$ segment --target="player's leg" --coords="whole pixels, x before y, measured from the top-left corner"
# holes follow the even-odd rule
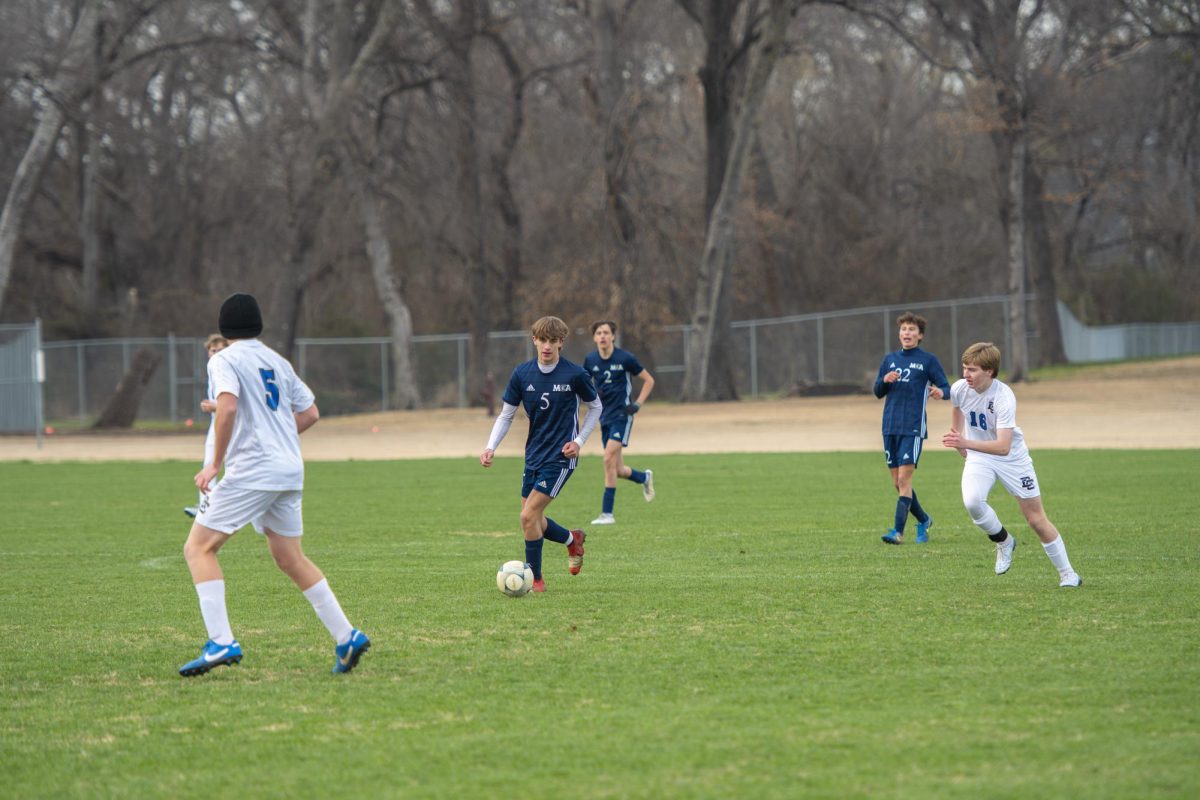
[[[617,476],[641,485],[644,499],[649,502],[655,498],[655,491],[653,481],[653,471],[648,469],[643,471],[635,469],[624,464],[623,457],[624,448],[628,447],[631,439],[633,423],[633,417],[627,415],[621,434],[621,446],[617,455]]]
[[[604,470],[604,490],[602,502],[602,510],[599,516],[592,521],[592,525],[609,525],[615,523],[614,513],[616,486],[619,472],[622,465],[622,446],[621,442],[609,436],[609,431],[607,426],[603,432],[604,444],[603,458]]]
[[[894,489],[899,493],[901,484],[899,475],[900,465],[899,455],[901,444],[901,437],[889,435],[884,435],[883,439],[885,459]],[[896,512],[894,511],[893,525],[881,538],[884,543],[898,545],[903,543],[903,531],[904,525],[903,520],[897,525],[895,520]]]
[[[534,592],[545,592],[544,579],[542,573],[542,555],[545,530],[548,526],[545,519],[545,510],[552,499],[549,495],[535,490],[530,492],[523,498],[520,519],[525,545],[525,562],[530,565],[534,575]]]
[[[990,491],[996,480],[996,473],[986,464],[968,461],[964,467],[961,483],[962,494],[964,505],[974,524],[982,530],[996,546],[995,574],[1004,574],[1010,568],[1016,541],[1005,529],[994,510],[987,501]]]
[[[1065,544],[1056,528],[1046,515],[1040,496],[1029,498],[1018,498],[1019,505],[1028,523],[1038,536],[1047,555],[1058,572],[1060,579],[1060,587],[1078,587],[1083,582],[1071,565]]]
[[[300,589],[335,642],[335,657],[334,672],[348,672],[356,666],[361,655],[369,649],[370,641],[366,635],[352,626],[322,572],[304,553],[302,544],[303,528],[301,508],[302,493],[298,491],[280,492],[278,499],[255,525],[265,534],[271,554],[276,564]]]
[[[535,576],[535,590],[543,591],[541,568],[542,546],[545,539],[566,545],[568,553],[568,564],[570,575],[578,574],[582,567],[586,534],[582,530],[566,528],[547,516],[546,511],[550,503],[557,496],[574,471],[567,467],[552,466],[538,471],[524,500],[521,517],[522,530],[525,536],[527,561],[533,567]]]
[[[209,637],[198,657],[179,668],[180,674],[187,677],[202,675],[217,666],[236,664],[242,659],[242,652],[232,633],[227,610],[223,574],[216,555],[230,535],[195,522],[184,546],[184,555],[197,593],[201,614]]]

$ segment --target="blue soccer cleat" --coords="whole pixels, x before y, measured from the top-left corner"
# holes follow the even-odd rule
[[[354,628],[348,641],[335,647],[335,663],[332,669],[333,673],[347,673],[354,669],[362,655],[370,648],[370,641],[366,634]]]
[[[213,668],[222,665],[231,665],[239,663],[243,656],[242,650],[239,643],[235,641],[228,645],[220,645],[209,639],[205,644],[199,656],[179,668],[179,675],[187,677],[203,675]]]
[[[928,542],[928,531],[933,525],[932,517],[930,515],[924,523],[918,521],[916,531],[916,538],[915,540],[917,544],[923,544]]]
[[[882,541],[889,544],[898,545],[903,544],[903,534],[891,528],[886,534],[881,537]]]

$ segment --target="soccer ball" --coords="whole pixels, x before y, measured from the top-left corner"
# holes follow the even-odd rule
[[[531,566],[527,563],[514,559],[503,564],[497,572],[496,581],[498,588],[506,595],[513,597],[520,597],[529,592],[532,587],[534,578]]]

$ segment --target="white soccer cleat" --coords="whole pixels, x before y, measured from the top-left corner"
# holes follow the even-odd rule
[[[1082,579],[1074,570],[1061,576],[1059,587],[1080,587],[1082,584]]]
[[[611,525],[615,524],[615,519],[613,513],[602,513],[590,523],[594,526],[603,525]]]
[[[653,501],[655,497],[655,491],[653,485],[653,474],[651,470],[645,470],[646,479],[642,486],[644,498],[647,502]]]
[[[1000,575],[1006,573],[1011,566],[1013,555],[1016,545],[1015,537],[1009,534],[1005,540],[996,544],[996,551],[995,574]]]

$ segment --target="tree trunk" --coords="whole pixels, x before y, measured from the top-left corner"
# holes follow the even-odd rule
[[[1008,379],[1011,383],[1026,380],[1028,365],[1026,338],[1026,314],[1025,309],[1026,277],[1025,205],[1024,182],[1027,135],[1023,127],[1019,127],[1011,132],[1012,147],[1008,165],[1008,192],[1010,208],[1007,231],[1008,246],[1009,290],[1008,326],[1009,330]]]
[[[1026,219],[1029,243],[1030,267],[1033,285],[1039,342],[1039,366],[1066,363],[1066,356],[1059,322],[1057,301],[1058,295],[1054,269],[1054,256],[1050,241],[1044,198],[1044,184],[1031,156],[1027,154],[1025,174]]]
[[[358,202],[366,239],[366,247],[377,292],[385,312],[392,341],[391,351],[392,381],[390,394],[394,407],[407,410],[414,409],[420,405],[419,387],[416,378],[412,353],[413,328],[410,310],[403,298],[400,282],[394,270],[392,250],[384,228],[383,218],[378,199],[359,167],[347,156],[347,174]]]
[[[783,49],[783,42],[794,3],[790,0],[772,0],[769,16],[764,23],[761,49],[746,83],[744,94],[732,132],[732,140],[719,191],[709,219],[704,249],[698,275],[691,325],[685,356],[685,370],[682,399],[686,401],[699,401],[710,397],[715,336],[727,336],[726,329],[716,330],[721,316],[721,297],[729,266],[732,262],[735,245],[734,228],[747,157],[767,85]]]
[[[131,428],[137,416],[145,388],[161,360],[161,355],[149,349],[140,348],[134,354],[128,371],[122,378],[104,410],[93,425],[93,429],[126,429]]]
[[[86,69],[96,34],[99,15],[99,3],[89,2],[84,5],[66,46],[63,60],[55,78],[46,89],[49,97],[44,100],[43,112],[12,180],[0,219],[0,309],[3,303],[12,272],[16,248],[27,214],[64,122],[64,106],[73,106],[97,77]]]

